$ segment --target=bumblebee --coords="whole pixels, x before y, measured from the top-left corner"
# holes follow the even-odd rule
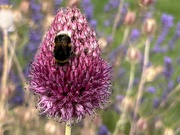
[[[72,55],[72,48],[70,35],[69,37],[67,34],[62,33],[60,34],[59,34],[55,37],[54,42],[55,44],[54,49],[53,51],[55,60],[58,65],[62,66],[66,64],[71,57]]]

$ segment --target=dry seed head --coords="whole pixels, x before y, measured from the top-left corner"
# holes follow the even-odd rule
[[[11,10],[9,6],[9,8],[6,6],[2,7],[1,5],[0,14],[0,28],[4,30],[7,30],[13,26],[14,18],[14,16],[12,10]]]
[[[140,57],[140,52],[137,48],[133,47],[129,47],[127,51],[127,57],[129,61],[133,63],[137,63],[139,61]]]
[[[156,23],[155,19],[150,18],[148,19],[144,22],[143,29],[144,33],[148,35],[153,35],[155,33],[156,27]]]

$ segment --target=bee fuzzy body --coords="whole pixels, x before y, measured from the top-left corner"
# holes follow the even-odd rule
[[[55,38],[54,42],[55,42],[54,50],[53,51],[55,60],[58,65],[61,66],[65,65],[67,62],[68,64],[68,62],[72,55],[72,49],[71,40],[70,36],[69,36],[66,34],[58,34]]]

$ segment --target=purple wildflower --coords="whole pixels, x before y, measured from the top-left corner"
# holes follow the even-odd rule
[[[131,31],[130,38],[131,42],[133,42],[137,41],[140,36],[141,33],[140,32],[138,29],[134,29]]]
[[[174,35],[171,40],[170,40],[168,44],[170,49],[174,49],[175,42],[180,38],[180,22],[179,22],[176,27],[176,30]]]
[[[15,92],[13,94],[13,96],[8,100],[9,106],[9,108],[13,108],[19,105],[23,105],[22,104],[24,101],[24,90],[23,90],[21,85],[17,86],[16,85]]]
[[[0,2],[0,6],[1,5],[9,4],[9,0],[1,0]]]
[[[114,21],[113,20],[115,19],[117,11],[120,1],[118,0],[109,0],[109,2],[105,5],[104,10],[105,12],[109,12],[107,11],[111,12],[111,15],[110,13],[104,23],[104,26],[109,26],[113,25]],[[121,13],[121,17],[117,27],[119,27],[123,24],[125,15],[126,15],[127,11],[129,5],[126,3],[124,3]]]
[[[159,98],[154,98],[153,105],[154,108],[158,108],[160,104],[160,102]]]
[[[25,47],[24,50],[25,57],[26,55],[28,58],[28,59],[32,57],[32,53],[33,55],[37,50],[38,45],[41,41],[42,37],[42,21],[41,23],[43,16],[41,10],[41,4],[39,3],[35,0],[31,0],[30,4],[31,14],[31,18],[36,25],[35,29],[33,26],[29,32],[29,41]]]
[[[171,28],[172,27],[174,23],[173,22],[174,19],[172,15],[166,14],[162,14],[161,21],[162,25],[166,28]]]
[[[156,88],[152,86],[151,86],[147,88],[147,91],[150,93],[155,93],[156,92]]]
[[[167,87],[168,91],[171,91],[172,90],[174,86],[174,83],[171,79],[168,83]]]
[[[64,0],[54,0],[54,6],[55,4],[54,11],[55,9],[54,13],[56,14],[60,6],[63,1]]]
[[[172,59],[169,57],[165,57],[164,60],[164,74],[167,79],[171,78],[171,77],[173,73]]]
[[[91,4],[91,0],[82,0],[82,1],[81,5],[84,12],[88,21],[93,28],[96,28],[97,22],[94,18],[93,20],[93,16],[94,12],[93,14],[94,8],[94,7],[92,3]]]
[[[167,14],[163,14],[161,18],[162,28],[161,34],[159,36],[155,44],[154,49],[155,52],[164,52],[168,49],[164,48],[162,48],[160,47],[163,42],[166,38],[168,34],[170,29],[173,25],[173,20],[174,20],[173,16]]]
[[[180,76],[177,77],[177,82],[180,83]]]
[[[104,10],[106,12],[107,12],[114,9],[118,8],[120,1],[118,0],[109,0],[109,2],[105,5]]]
[[[109,133],[107,132],[109,132],[106,126],[105,125],[101,125],[98,132],[98,135],[108,135]]]
[[[116,98],[117,103],[118,102],[122,102],[123,98],[124,100],[124,95],[117,95]]]
[[[80,121],[82,119],[87,115],[92,115],[96,109],[103,109],[109,98],[111,94],[110,85],[111,87],[111,66],[105,61],[100,57],[100,50],[96,36],[95,32],[90,28],[85,16],[81,14],[80,10],[75,7],[71,8],[64,9],[60,9],[55,18],[49,30],[36,55],[34,60],[31,65],[29,78],[30,90],[39,96],[39,101],[37,106],[40,111],[40,114],[46,114],[55,118],[57,121],[71,123]],[[64,66],[58,66],[55,61],[53,54],[54,44],[54,37],[60,32],[67,32],[71,35],[72,49],[74,54]]]
[[[119,70],[118,75],[119,78],[123,77],[125,75],[126,71],[125,69],[121,67]]]

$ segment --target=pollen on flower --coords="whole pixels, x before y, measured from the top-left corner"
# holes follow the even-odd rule
[[[94,31],[89,25],[84,15],[81,14],[80,10],[75,7],[72,8],[60,9],[50,27],[43,41],[40,46],[38,51],[32,63],[30,68],[29,79],[29,90],[39,96],[39,100],[37,106],[40,111],[40,114],[45,114],[54,118],[60,122],[66,122],[70,124],[76,122],[78,122],[82,119],[87,115],[93,115],[97,109],[101,109],[105,107],[111,94],[111,83],[112,77],[111,72],[112,68],[107,61],[103,60],[100,56],[100,50],[98,42],[96,35]],[[62,32],[67,31],[70,35],[72,47],[72,51],[73,55],[69,58],[67,63],[61,67],[56,63],[53,52],[55,44],[54,40],[57,34]]]

